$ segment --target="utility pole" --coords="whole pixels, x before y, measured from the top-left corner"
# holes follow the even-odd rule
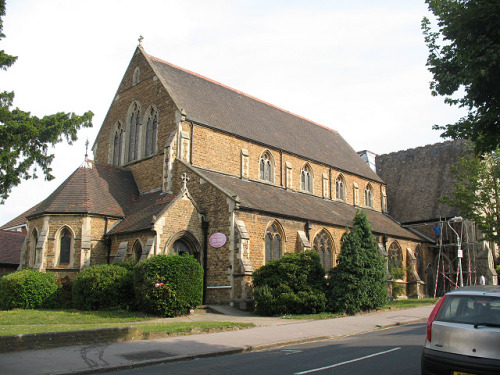
[[[452,231],[456,234],[457,238],[457,244],[458,248],[457,252],[458,262],[459,282],[459,286],[463,288],[463,278],[462,265],[463,251],[461,247],[461,242],[460,237],[457,231],[452,227],[450,223],[462,222],[463,218],[459,216],[458,217],[454,217],[449,220],[448,221],[448,225]]]

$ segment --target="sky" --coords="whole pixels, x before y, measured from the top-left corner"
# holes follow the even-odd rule
[[[82,114],[89,109],[94,113],[93,128],[79,131],[79,140],[71,146],[61,142],[54,149],[53,174],[56,178],[49,182],[42,178],[26,181],[14,188],[4,205],[0,205],[0,225],[4,224],[44,199],[84,162],[86,139],[92,145],[141,36],[144,49],[149,54],[202,75],[335,130],[357,151],[367,149],[379,155],[443,141],[439,131],[431,129],[434,124],[443,125],[457,121],[464,113],[444,103],[442,97],[431,97],[429,83],[432,77],[425,66],[428,54],[420,26],[422,18],[430,15],[424,0],[93,0],[6,0],[6,14],[3,18],[5,39],[0,40],[0,49],[19,58],[7,71],[0,71],[0,90],[15,91],[14,106],[41,117],[61,111]]]

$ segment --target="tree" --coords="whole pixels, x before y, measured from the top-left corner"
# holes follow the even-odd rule
[[[328,283],[328,298],[331,309],[338,312],[344,312],[351,315],[361,311],[370,310],[384,305],[387,301],[386,272],[384,257],[379,253],[377,244],[372,234],[366,214],[359,209],[353,221],[353,228],[346,230],[341,240],[341,251],[338,258],[337,266],[330,271]]]
[[[500,2],[496,0],[425,0],[429,8],[436,18],[438,30],[434,31],[428,18],[423,18],[422,27],[429,53],[427,64],[429,70],[433,75],[430,87],[434,96],[444,96],[446,103],[467,109],[468,113],[455,123],[444,126],[434,125],[434,129],[443,130],[442,138],[467,139],[475,142],[475,153],[478,155],[495,150],[500,144],[500,54]]]
[[[453,183],[455,190],[451,196],[445,197],[440,201],[454,207],[459,208],[462,216],[469,219],[474,220],[476,224],[484,236],[485,240],[495,243],[500,246],[500,148],[497,148],[495,151],[484,155],[480,158],[472,155],[467,155],[460,159],[458,165],[451,167],[451,171],[454,177]]]
[[[80,116],[73,113],[65,113],[61,112],[40,118],[18,108],[12,109],[14,92],[2,91],[0,95],[0,205],[7,198],[12,188],[18,185],[24,179],[37,178],[36,171],[37,165],[42,171],[47,181],[55,178],[51,174],[52,170],[50,166],[55,154],[49,154],[49,147],[61,142],[64,136],[69,144],[77,140],[77,131],[83,127],[91,127],[93,114],[90,110]],[[1,49],[0,54],[0,68],[6,70],[15,63],[17,57],[9,55]],[[0,0],[0,40],[4,38],[2,18],[5,14],[5,0]]]

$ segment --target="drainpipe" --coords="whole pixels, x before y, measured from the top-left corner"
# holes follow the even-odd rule
[[[208,243],[208,235],[209,223],[203,216],[202,221],[203,239],[203,304],[207,303],[206,302],[207,284],[207,273]]]
[[[107,248],[107,264],[110,264],[110,260],[111,244],[111,239],[109,238],[107,238],[108,224],[108,218],[106,215],[105,220],[104,234],[105,240],[104,238],[105,245]]]
[[[310,230],[312,229],[312,225],[310,221],[308,219],[305,226],[305,229],[306,235],[309,241],[310,241]]]

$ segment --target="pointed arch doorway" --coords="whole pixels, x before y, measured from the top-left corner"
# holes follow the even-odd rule
[[[170,238],[165,247],[165,254],[176,254],[181,255],[186,253],[192,255],[198,262],[202,263],[202,248],[199,242],[196,238],[191,232],[187,231],[180,231],[175,234]]]

